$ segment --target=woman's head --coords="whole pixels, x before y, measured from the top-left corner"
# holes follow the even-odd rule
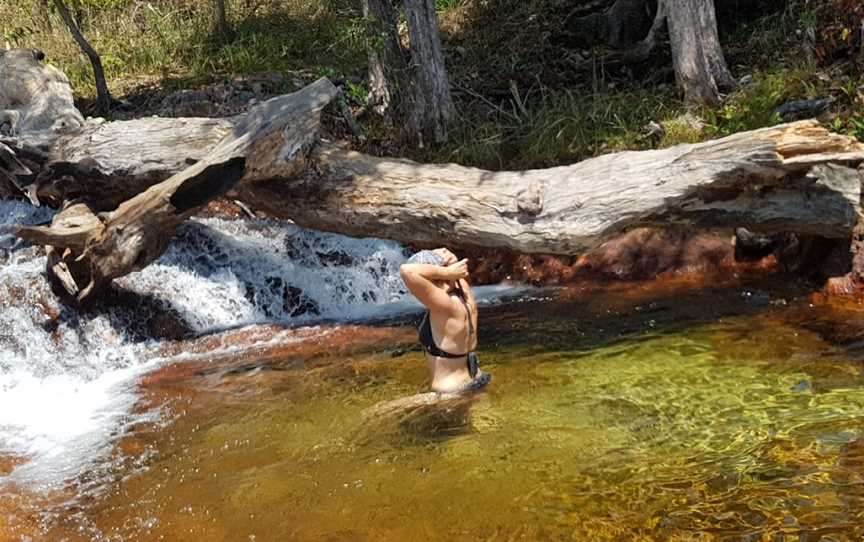
[[[406,263],[411,264],[421,264],[439,266],[445,266],[445,259],[438,251],[430,250],[423,250],[414,254],[408,259]],[[432,282],[438,287],[448,292],[456,286],[456,284],[446,281],[437,280]]]
[[[444,266],[444,260],[440,254],[432,250],[423,250],[414,254],[408,259],[406,263],[413,264],[423,264],[440,266]]]

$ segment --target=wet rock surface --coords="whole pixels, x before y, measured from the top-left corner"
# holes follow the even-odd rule
[[[639,281],[679,275],[708,275],[720,272],[768,274],[780,269],[776,252],[783,243],[771,244],[759,254],[751,254],[746,258],[737,258],[731,232],[699,231],[667,229],[637,228],[608,241],[596,249],[580,256],[568,257],[541,255],[519,255],[505,252],[469,249],[463,252],[471,261],[472,275],[478,283],[495,283],[504,280],[524,281],[536,284],[565,284],[569,282],[589,280]]]

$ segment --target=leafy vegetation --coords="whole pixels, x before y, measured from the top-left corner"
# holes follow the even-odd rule
[[[796,0],[775,3],[778,7],[758,17],[735,17],[723,44],[736,77],[747,77],[741,87],[729,95],[721,107],[686,113],[677,95],[667,53],[662,46],[653,61],[637,66],[604,65],[602,50],[581,50],[571,42],[565,21],[574,8],[572,0],[437,0],[442,32],[460,118],[451,131],[450,143],[441,148],[395,149],[388,140],[388,127],[366,114],[361,118],[366,150],[401,154],[425,161],[452,161],[491,169],[547,167],[617,150],[650,148],[694,142],[781,122],[776,108],[789,100],[831,97],[833,101],[823,118],[837,131],[864,138],[864,83],[855,67],[862,57],[860,1],[832,0],[817,4]],[[358,111],[366,104],[366,37],[358,0],[228,0],[228,11],[233,31],[228,39],[214,39],[211,3],[192,0],[78,0],[74,13],[101,56],[111,88],[117,96],[136,92],[144,83],[168,89],[187,88],[261,71],[289,72],[305,80],[324,75],[341,80],[346,90],[346,99]],[[78,96],[94,95],[91,68],[54,13],[47,22],[37,13],[39,0],[0,3],[0,31],[7,46],[39,47],[68,75]]]

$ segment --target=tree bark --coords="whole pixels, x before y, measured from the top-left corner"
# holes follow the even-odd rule
[[[441,43],[434,0],[404,0],[411,50],[411,61],[414,77],[414,101],[409,118],[409,127],[422,145],[425,140],[439,144],[447,141],[447,126],[456,114],[450,91],[450,86]]]
[[[690,0],[660,0],[665,6],[671,42],[673,61],[677,83],[684,96],[685,102],[689,104],[705,104],[717,106],[720,102],[720,89],[734,86],[734,81],[726,64],[719,41],[713,0],[703,0],[697,3]]]
[[[336,96],[337,90],[328,80],[322,79],[296,93],[271,99],[249,111],[231,129],[201,160],[121,204],[116,210],[97,217],[92,208],[82,202],[71,202],[55,218],[50,226],[22,227],[16,235],[32,242],[46,245],[49,253],[48,273],[79,301],[85,301],[116,278],[141,269],[156,259],[163,253],[177,226],[212,199],[226,193],[243,177],[251,184],[262,178],[271,179],[296,175],[306,168],[307,149],[317,136],[321,109]]]
[[[510,249],[516,252],[572,255],[588,250],[624,230],[639,226],[690,225],[696,227],[744,227],[756,231],[789,231],[838,238],[848,237],[860,211],[860,181],[844,167],[825,164],[855,165],[864,160],[864,146],[847,137],[831,134],[813,122],[801,122],[734,135],[720,140],[653,151],[625,152],[597,157],[569,166],[517,172],[493,172],[450,164],[420,164],[405,160],[370,157],[325,143],[316,148],[311,159],[316,166],[295,179],[240,188],[241,199],[275,216],[291,219],[301,226],[359,236],[375,236],[421,245],[446,244]]]
[[[97,93],[97,109],[101,112],[107,112],[111,107],[113,100],[107,85],[100,57],[83,35],[68,9],[63,0],[54,0],[54,4],[73,37],[79,46],[88,57],[92,65]]]
[[[444,143],[447,139],[447,126],[455,114],[437,21],[434,0],[404,0],[410,45],[410,62],[406,56],[399,37],[393,0],[362,0],[364,17],[368,20],[370,97],[376,112],[385,116],[400,130],[402,138],[413,140],[422,146],[425,142]]]
[[[733,89],[737,84],[728,67],[719,40],[718,27],[715,8],[713,0],[704,0],[697,9],[699,17],[703,53],[708,72],[714,80],[720,91],[727,91]]]
[[[367,22],[368,58],[369,65],[370,99],[375,112],[393,121],[394,126],[400,126],[407,113],[411,108],[412,99],[411,92],[411,74],[398,33],[396,13],[391,0],[363,0],[363,15]]]

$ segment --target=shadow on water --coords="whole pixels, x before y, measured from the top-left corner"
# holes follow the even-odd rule
[[[483,315],[483,324],[480,328],[482,349],[498,351],[523,343],[534,344],[539,349],[590,350],[624,341],[639,340],[640,335],[650,338],[660,334],[672,334],[720,320],[726,317],[753,315],[774,310],[806,296],[812,286],[794,279],[786,280],[778,287],[776,277],[754,281],[711,277],[674,279],[635,283],[585,284],[572,287],[560,292],[503,306]]]

